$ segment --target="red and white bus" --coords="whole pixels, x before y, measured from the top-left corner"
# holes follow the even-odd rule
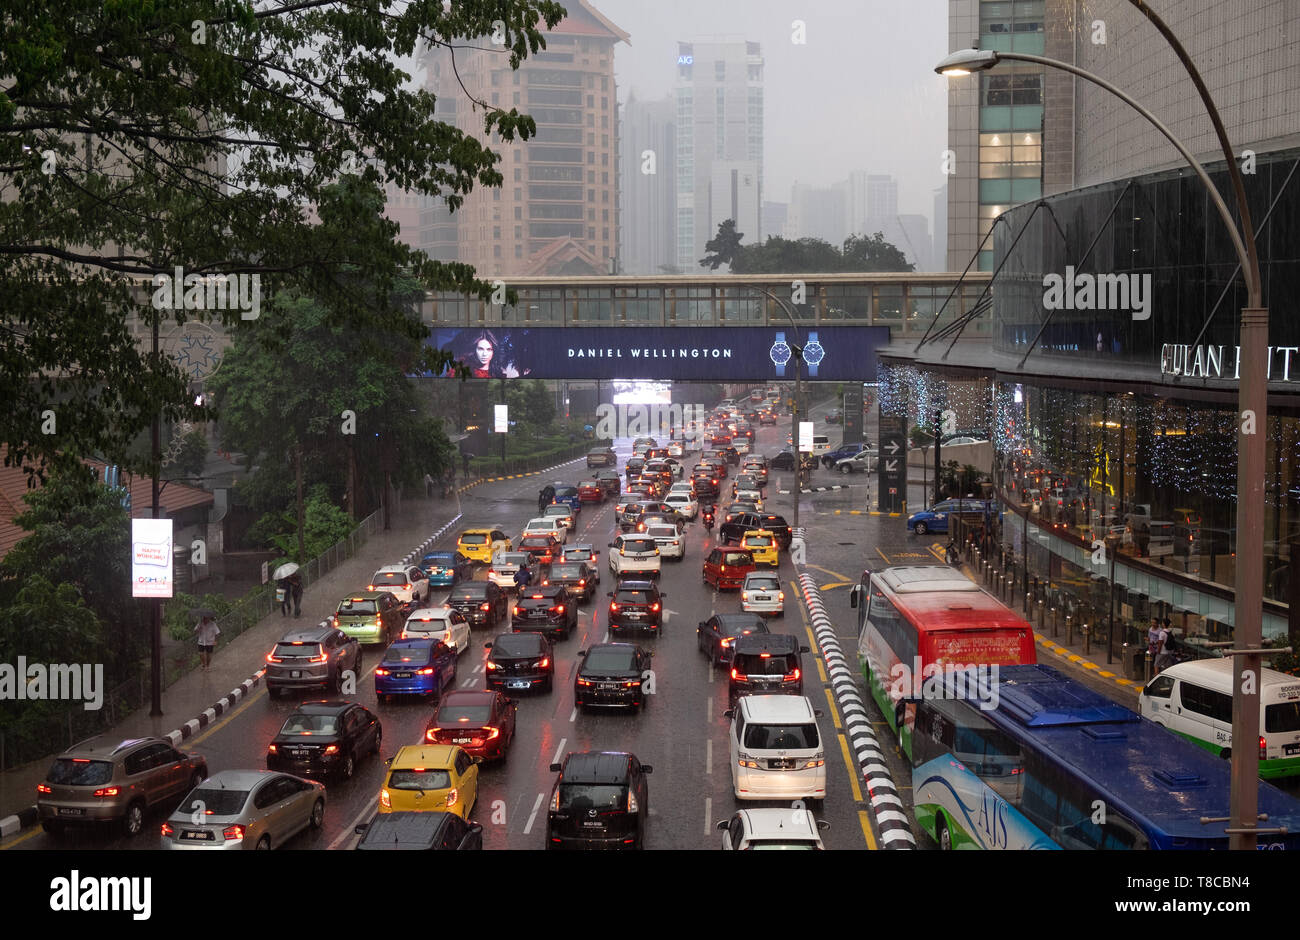
[[[955,569],[945,565],[895,566],[873,572],[865,572],[861,583],[852,590],[851,605],[858,609],[858,655],[866,684],[909,758],[917,700],[921,699],[926,674],[993,665],[1036,664],[1036,651],[1033,626]]]

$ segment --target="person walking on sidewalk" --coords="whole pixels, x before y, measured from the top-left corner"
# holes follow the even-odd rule
[[[1161,625],[1158,617],[1153,616],[1147,636],[1148,640],[1148,654],[1156,665],[1155,672],[1159,671],[1158,662],[1168,640],[1168,634]]]
[[[287,617],[291,606],[292,600],[291,596],[292,590],[290,583],[290,579],[287,575],[277,581],[276,597],[282,612],[282,616]]]
[[[424,481],[426,488],[426,494],[427,498],[432,498],[434,494],[434,480],[430,474],[426,472],[424,476]]]
[[[298,572],[294,572],[288,579],[295,611],[294,615],[296,618],[301,616],[301,602],[303,594],[303,585],[301,576]]]
[[[208,670],[220,630],[212,616],[203,616],[194,628],[200,653],[201,667],[204,671]]]

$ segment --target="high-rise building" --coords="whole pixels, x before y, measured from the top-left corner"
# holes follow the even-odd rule
[[[754,168],[753,192],[738,183],[737,198],[752,199],[754,204],[738,210],[753,218],[755,228],[760,225],[763,184],[763,60],[759,43],[740,41],[678,43],[676,95],[677,115],[676,157],[677,263],[683,272],[695,272],[717,227],[711,227],[713,202],[722,204],[731,198],[732,180],[729,174],[716,178],[727,192],[712,196],[715,162],[750,163]],[[762,240],[762,230],[750,232],[741,227],[749,244]]]
[[[838,186],[818,187],[797,182],[792,184],[790,210],[787,228],[792,239],[807,238],[822,239],[837,247],[841,246],[846,234],[846,216],[843,195]]]
[[[947,222],[948,200],[948,185],[946,183],[934,191],[933,207],[932,268],[939,271],[945,271],[949,270],[947,255]]]
[[[866,204],[865,215],[869,225],[878,224],[883,220],[893,220],[898,214],[898,184],[891,175],[867,175],[866,180]]]
[[[770,237],[786,237],[790,205],[787,203],[764,201],[761,208],[761,219],[760,226],[764,240]],[[746,243],[751,244],[758,244],[758,238]]]
[[[438,46],[423,57],[429,91],[444,97],[446,118],[467,134],[483,138],[483,110],[466,97],[508,110],[513,106],[535,118],[538,133],[526,141],[489,143],[505,157],[497,167],[505,178],[501,187],[473,189],[456,212],[449,212],[443,202],[424,210],[420,243],[432,257],[471,263],[481,276],[539,275],[565,273],[608,273],[614,265],[618,246],[618,118],[613,64],[614,46],[629,37],[585,0],[567,2],[568,15],[547,34],[547,49],[530,54],[517,72],[497,46],[457,46],[453,73],[450,50]]]
[[[622,111],[619,127],[620,173],[620,234],[619,273],[653,275],[663,273],[663,267],[676,266],[675,139],[676,104],[671,95],[657,101],[643,101],[631,93]]]
[[[760,211],[761,197],[758,186],[759,164],[755,161],[714,161],[712,168],[709,191],[709,231],[715,234],[722,223],[730,219],[735,221],[736,231],[743,233],[743,244],[756,244],[760,241],[761,217]]]

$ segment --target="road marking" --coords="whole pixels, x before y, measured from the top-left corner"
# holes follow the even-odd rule
[[[821,585],[820,586],[821,591],[825,591],[850,585],[855,582],[849,581],[844,581],[842,582],[833,582]]]
[[[888,565],[891,561],[886,554],[878,547],[876,547],[876,550],[884,560]]]
[[[377,811],[373,805],[366,805],[360,812],[327,847],[326,851],[333,850],[338,848],[351,837],[356,836],[355,830],[356,826],[362,823],[367,815],[377,815]]]
[[[575,721],[577,714],[578,710],[576,706],[572,710],[569,720],[571,723]]]
[[[564,747],[567,742],[567,738],[562,738],[557,747],[556,753],[551,763],[559,763],[561,759]]]
[[[713,830],[712,813],[712,801],[711,797],[706,797],[705,804],[705,833],[706,837]]]
[[[848,577],[847,575],[816,565],[809,564],[806,567],[815,569],[826,573],[847,581]]]
[[[858,780],[858,771],[850,755],[847,739],[841,732],[838,736],[842,754],[848,774],[855,801],[859,803],[863,801],[862,793]]]
[[[713,701],[712,697],[706,698],[706,720],[711,723],[713,716],[712,714],[713,710]],[[711,673],[713,668],[710,665]]]
[[[834,727],[837,731],[841,731],[842,727],[838,711],[835,706],[835,700],[832,688],[827,687],[824,690],[830,709],[830,714],[833,720]]]
[[[524,836],[530,834],[533,825],[541,805],[545,797],[545,793],[539,793],[536,799],[530,815],[523,831]]]
[[[705,771],[708,776],[712,774],[713,741],[711,738],[706,740],[706,756],[705,754],[706,766]]]
[[[878,849],[872,833],[868,813],[864,810],[859,810],[858,814],[861,828],[869,850],[874,851]]]
[[[476,681],[472,675],[471,677],[467,678],[461,682],[460,687],[462,689],[466,689],[473,685]]]
[[[260,701],[266,693],[265,685],[261,684],[258,691],[247,697],[239,707],[225,714],[220,721],[209,726],[202,734],[188,739],[187,747],[191,748],[203,741],[251,706],[254,701]]]

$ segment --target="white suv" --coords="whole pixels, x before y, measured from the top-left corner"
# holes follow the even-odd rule
[[[684,517],[694,520],[698,514],[698,503],[688,490],[684,492],[671,492],[662,500]]]
[[[825,850],[819,831],[830,827],[825,820],[816,820],[810,812],[796,808],[770,808],[738,810],[730,819],[720,821],[715,828],[724,831],[722,850]]]
[[[685,539],[674,524],[652,524],[647,526],[645,536],[654,539],[663,558],[672,558],[679,561],[684,560],[685,546]]]
[[[403,628],[400,639],[419,639],[428,638],[439,639],[459,655],[467,649],[470,641],[470,626],[464,614],[452,607],[418,609],[410,614]]]
[[[636,534],[618,535],[609,546],[612,550],[609,554],[609,568],[616,578],[626,574],[633,573],[657,579],[661,572],[661,552],[655,540],[645,535]]]
[[[388,591],[402,603],[416,602],[419,606],[427,603],[431,589],[429,581],[423,570],[417,566],[399,565],[384,566],[373,575],[367,591]]]
[[[780,582],[775,574],[755,571],[746,575],[741,591],[742,608],[745,612],[768,613],[778,616],[784,616],[784,594],[780,587]]]
[[[739,800],[806,799],[819,808],[826,795],[825,753],[817,724],[817,714],[806,697],[783,695],[747,695],[740,698],[736,707],[724,713],[731,719],[729,745],[734,795]]]

